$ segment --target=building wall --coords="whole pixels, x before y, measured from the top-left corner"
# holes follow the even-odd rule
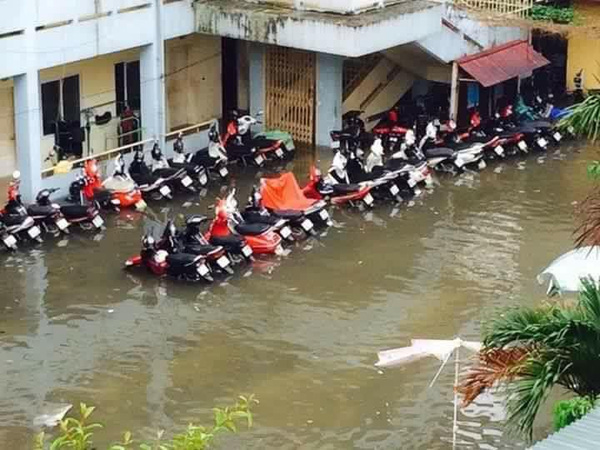
[[[138,60],[140,52],[137,48],[123,52],[115,53],[81,61],[74,63],[42,70],[39,73],[40,83],[63,78],[73,75],[79,75],[80,87],[80,107],[82,111],[87,108],[93,108],[94,115],[101,115],[110,110],[113,119],[105,125],[100,126],[92,125],[90,147],[93,153],[99,153],[118,146],[117,132],[118,120],[116,116],[116,98],[114,72],[115,63]],[[41,153],[44,161],[54,144],[54,135],[42,136]],[[81,124],[85,127],[85,116],[81,113]],[[87,143],[83,143],[83,154],[86,155]],[[43,167],[50,167],[52,162],[46,161]],[[103,106],[94,107],[106,103],[111,103]]]
[[[0,81],[0,177],[6,176],[16,169],[16,145],[15,140],[13,84],[12,80]]]
[[[584,36],[574,36],[569,38],[568,44],[567,67],[567,84],[569,89],[574,89],[573,79],[579,70],[584,69],[584,89],[589,90],[600,90],[600,39],[588,38]]]
[[[221,116],[222,91],[221,70],[221,37],[193,34],[182,38],[171,39],[165,43],[166,65],[167,131],[170,131],[217,117]]]

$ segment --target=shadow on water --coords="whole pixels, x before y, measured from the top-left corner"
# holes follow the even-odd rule
[[[398,370],[378,371],[372,366],[379,349],[407,345],[411,337],[479,339],[480,322],[497,308],[538,302],[544,291],[533,283],[535,275],[557,255],[571,247],[573,202],[582,199],[590,185],[585,177],[586,160],[593,159],[592,148],[580,153],[565,146],[559,153],[492,165],[483,173],[467,173],[458,178],[441,177],[435,189],[400,207],[382,206],[370,212],[334,210],[335,225],[321,237],[296,245],[290,255],[262,261],[232,278],[207,287],[154,279],[144,272],[129,273],[122,270],[122,261],[138,252],[142,233],[159,232],[166,218],[195,213],[212,215],[213,198],[225,192],[214,186],[205,193],[170,204],[155,204],[144,214],[125,212],[108,218],[108,230],[94,238],[80,234],[11,255],[1,255],[0,344],[0,448],[27,448],[34,430],[31,422],[45,404],[84,401],[98,406],[97,418],[113,433],[100,433],[97,444],[117,438],[117,431],[128,429],[146,432],[209,419],[212,405],[228,403],[239,393],[254,392],[261,401],[253,430],[227,439],[225,448],[296,449],[399,448],[448,449],[452,431],[452,370],[446,371],[431,389],[427,388],[440,363],[429,359]],[[459,415],[461,448],[523,448],[526,443],[504,433],[502,402],[489,396]],[[253,169],[236,171],[231,181],[242,203],[259,176]],[[304,181],[315,155],[305,151],[290,167]],[[540,421],[540,436],[548,430],[547,416]]]

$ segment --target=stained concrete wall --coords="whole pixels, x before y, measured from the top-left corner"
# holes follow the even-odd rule
[[[165,45],[166,59],[167,125],[167,131],[198,123],[221,115],[222,92],[221,87],[221,37],[194,34],[188,36],[167,41]]]
[[[12,80],[0,81],[0,177],[6,176],[16,169],[16,148],[15,137],[14,114],[13,84]]]

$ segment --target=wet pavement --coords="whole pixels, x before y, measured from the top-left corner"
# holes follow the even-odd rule
[[[318,238],[296,245],[288,256],[264,259],[228,280],[207,287],[154,279],[144,272],[128,273],[122,270],[122,261],[138,252],[142,232],[159,232],[164,218],[197,212],[211,214],[209,207],[219,190],[213,186],[205,198],[182,199],[171,204],[154,204],[146,214],[126,212],[107,217],[108,229],[96,238],[77,232],[64,241],[48,240],[43,246],[0,256],[0,449],[30,449],[34,418],[47,404],[88,402],[99,407],[95,417],[106,426],[95,441],[100,445],[118,438],[125,429],[150,437],[157,428],[181,427],[191,421],[209,423],[212,406],[232,403],[238,393],[255,393],[260,400],[253,430],[220,439],[223,448],[272,449],[449,449],[452,436],[453,369],[449,366],[432,387],[428,387],[440,364],[436,359],[426,359],[403,368],[380,371],[373,367],[378,349],[409,345],[410,338],[452,338],[479,339],[480,322],[496,310],[517,304],[535,304],[544,298],[544,289],[536,284],[535,277],[553,258],[572,247],[573,209],[592,185],[586,177],[586,162],[596,158],[594,149],[565,144],[560,150],[492,165],[482,173],[465,173],[458,178],[438,177],[439,184],[430,192],[401,207],[381,206],[370,212],[333,210],[334,226]],[[459,414],[459,448],[525,448],[525,442],[505,432],[501,399],[488,396]],[[233,178],[243,201],[257,173],[251,170]],[[294,162],[294,171],[305,176],[313,157],[307,153]],[[536,433],[540,437],[549,431],[549,417],[544,413]]]

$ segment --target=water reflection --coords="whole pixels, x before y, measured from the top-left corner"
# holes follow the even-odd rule
[[[206,194],[183,200],[180,205],[156,204],[145,214],[125,212],[108,219],[108,230],[93,239],[83,234],[71,234],[64,243],[48,242],[34,250],[0,256],[2,288],[0,330],[0,448],[28,448],[33,418],[45,403],[89,401],[99,406],[98,419],[114,430],[134,429],[150,434],[155,428],[181,425],[193,420],[207,420],[213,405],[227,403],[240,392],[255,392],[261,401],[255,430],[228,439],[225,448],[296,449],[398,448],[447,449],[452,436],[452,372],[446,371],[432,388],[427,388],[440,363],[428,359],[399,370],[378,371],[372,365],[379,349],[406,345],[411,337],[479,339],[480,320],[496,309],[519,303],[535,304],[544,292],[533,283],[535,275],[548,261],[571,247],[572,203],[582,198],[589,186],[585,176],[585,161],[592,149],[579,156],[567,148],[546,158],[507,162],[457,179],[442,178],[438,187],[401,207],[383,206],[371,212],[334,211],[335,226],[317,239],[297,244],[290,255],[258,262],[245,273],[206,288],[150,278],[146,273],[124,273],[121,262],[138,252],[142,233],[159,233],[166,218],[193,213],[212,214],[212,202],[224,191],[213,186]],[[521,448],[526,444],[504,432],[502,404],[497,397],[484,398],[458,416],[461,448]],[[238,172],[232,180],[242,202],[259,175],[250,170]],[[305,177],[312,158],[300,158],[293,169]],[[541,421],[539,433],[547,432],[547,417]],[[100,434],[98,444],[117,436]]]

